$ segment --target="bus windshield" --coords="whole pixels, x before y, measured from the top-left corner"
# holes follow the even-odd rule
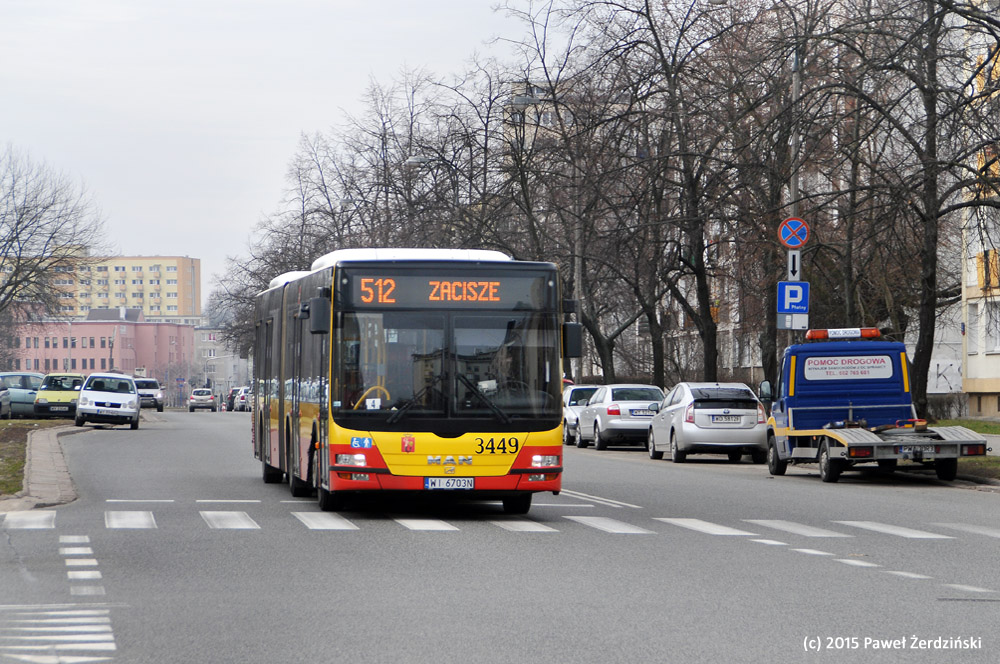
[[[335,360],[334,393],[331,400],[335,420],[347,427],[371,430],[446,430],[447,424],[489,419],[495,428],[507,425],[533,429],[525,420],[543,420],[547,429],[557,425],[561,413],[557,321],[554,314],[535,311],[488,312],[448,311],[344,312],[337,328],[339,355]]]

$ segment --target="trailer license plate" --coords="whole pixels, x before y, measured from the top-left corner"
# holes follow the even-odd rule
[[[741,421],[741,417],[736,415],[712,415],[712,423],[738,423]]]
[[[901,446],[901,453],[906,454],[910,453],[919,452],[924,454],[933,453],[935,452],[935,446],[931,445],[916,445],[912,446]]]
[[[464,478],[460,477],[444,478],[429,477],[425,479],[425,489],[432,490],[467,490],[474,489],[474,478]]]

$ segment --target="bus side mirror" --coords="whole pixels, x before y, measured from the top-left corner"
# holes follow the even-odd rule
[[[309,325],[310,333],[315,334],[328,334],[330,331],[330,320],[331,314],[329,298],[319,297],[309,298]]]
[[[578,358],[583,356],[583,345],[582,324],[573,322],[563,323],[563,332],[562,336],[563,342],[563,356],[569,358]]]

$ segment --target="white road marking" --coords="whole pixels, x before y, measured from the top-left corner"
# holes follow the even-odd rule
[[[74,567],[97,566],[99,562],[94,558],[68,558],[64,561],[67,567]]]
[[[78,596],[102,596],[106,594],[105,588],[102,586],[71,586],[71,595]]]
[[[530,520],[512,519],[507,520],[493,520],[491,523],[509,531],[516,532],[558,532],[557,530],[548,526]]]
[[[211,529],[259,529],[260,527],[249,515],[244,512],[228,511],[201,511],[200,514]]]
[[[100,571],[94,570],[81,570],[79,571],[67,571],[67,578],[70,580],[98,580],[102,579],[102,575]]]
[[[63,547],[59,549],[59,554],[66,556],[82,555],[93,556],[93,550],[89,547]]]
[[[730,536],[755,536],[758,534],[740,530],[698,519],[688,518],[655,518],[655,520],[686,528],[707,534],[713,535]]]
[[[58,537],[61,544],[83,544],[90,543],[90,539],[89,536],[74,536],[67,535]]]
[[[294,516],[311,530],[359,530],[358,526],[342,516],[335,514],[319,512],[292,512]]]
[[[104,616],[95,616],[93,617],[77,617],[55,618],[17,619],[8,620],[6,623],[13,624],[105,624],[110,624],[110,617]]]
[[[5,631],[23,632],[46,633],[109,633],[113,630],[110,625],[91,624],[87,625],[40,627],[16,627],[4,628]]]
[[[230,499],[200,499],[195,501],[197,503],[223,503],[246,504],[258,504],[262,502],[261,500],[252,500]]]
[[[775,546],[787,546],[787,543],[775,540],[765,539],[752,539],[751,541],[768,545]]]
[[[175,503],[175,499],[106,499],[106,503]]]
[[[959,584],[940,584],[944,587],[970,593],[992,593],[996,591],[988,589],[974,586]]]
[[[939,534],[870,521],[834,521],[838,523],[880,533],[893,535],[910,539],[954,539],[953,537]]]
[[[565,516],[564,518],[610,533],[617,534],[656,534],[652,531],[617,520],[604,517],[578,516]]]
[[[78,641],[85,642],[100,642],[113,641],[115,637],[111,634],[81,634],[77,635],[48,635],[26,636],[0,636],[0,640],[19,641],[33,641],[56,642]]]
[[[849,538],[854,536],[803,524],[782,520],[756,520],[746,519],[747,522],[779,530],[790,533],[807,537],[830,537]]]
[[[943,527],[970,533],[983,535],[995,538],[1000,538],[1000,529],[984,526],[960,523],[934,523],[933,526]]]
[[[932,577],[915,573],[903,571],[890,571],[886,570],[885,573],[905,578],[917,580],[928,580],[934,578]]]
[[[7,529],[52,529],[55,527],[56,511],[15,511],[7,513],[4,519],[4,527]]]
[[[858,567],[870,568],[875,567],[882,567],[880,565],[866,561],[855,559],[835,559],[835,561],[848,565]]]
[[[396,522],[410,530],[417,531],[456,531],[460,529],[441,520],[433,519],[405,518],[395,518]]]
[[[611,499],[599,497],[579,492],[566,490],[564,489],[560,492],[575,498],[581,498],[590,500],[608,506],[620,508],[623,507],[627,507],[637,509],[642,509],[642,507],[640,506]]]
[[[831,553],[813,549],[801,548],[792,549],[792,550],[801,553],[809,555],[824,556],[832,556],[835,554]]]
[[[105,524],[108,529],[155,529],[157,526],[152,512],[146,511],[105,511]]]

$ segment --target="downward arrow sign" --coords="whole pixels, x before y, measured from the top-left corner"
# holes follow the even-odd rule
[[[800,250],[788,250],[788,281],[799,281],[800,265]]]

